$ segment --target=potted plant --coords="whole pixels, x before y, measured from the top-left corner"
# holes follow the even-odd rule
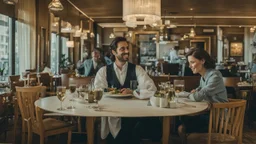
[[[70,68],[69,70],[69,68],[71,64],[69,61],[69,57],[66,57],[65,54],[62,54],[60,60],[59,65],[60,69],[60,73],[69,73]]]

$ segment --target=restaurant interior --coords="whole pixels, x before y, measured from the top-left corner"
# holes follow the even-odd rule
[[[91,144],[108,143],[101,137],[102,117],[158,117],[161,122],[161,139],[155,141],[145,138],[141,138],[141,144],[179,144],[183,143],[177,132],[176,123],[183,116],[199,115],[207,111],[211,115],[208,124],[209,130],[202,134],[193,133],[188,135],[187,143],[223,143],[256,144],[256,97],[256,45],[256,23],[255,0],[213,0],[209,1],[203,0],[90,0],[0,0],[0,143],[35,144],[71,143],[76,144],[84,143]],[[120,95],[105,96],[105,88],[102,100],[97,98],[94,88],[95,75],[85,75],[86,68],[82,66],[85,61],[91,59],[97,51],[103,57],[112,60],[113,56],[110,46],[115,37],[123,37],[127,39],[129,52],[129,62],[141,66],[157,87],[157,91],[151,97],[144,100],[137,99],[136,96]],[[168,98],[168,93],[182,83],[182,91],[189,93],[200,85],[201,76],[192,72],[185,55],[193,48],[198,48],[206,51],[215,62],[215,69],[221,72],[229,101],[225,103],[216,103],[184,101],[178,102],[182,97],[174,89],[174,94]],[[168,87],[164,99],[160,91]],[[60,91],[64,92],[62,98],[56,96]],[[160,92],[161,97],[156,93]]]

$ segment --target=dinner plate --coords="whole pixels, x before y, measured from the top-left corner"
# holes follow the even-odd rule
[[[118,98],[127,97],[129,97],[133,95],[131,94],[116,94],[106,93],[105,96]]]

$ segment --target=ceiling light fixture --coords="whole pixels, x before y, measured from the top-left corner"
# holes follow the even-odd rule
[[[115,38],[115,34],[112,32],[111,34],[110,32],[109,38],[111,39]]]
[[[18,4],[18,0],[3,0],[4,3],[11,5],[15,5],[17,2]]]
[[[151,25],[157,21],[161,20],[161,0],[123,0],[123,19],[125,22],[126,26],[131,27],[137,27],[137,25],[144,25],[146,24]]]
[[[189,37],[195,37],[196,35],[196,33],[193,27],[190,29]],[[194,21],[193,17],[191,18],[193,25],[194,23],[194,27],[196,27],[196,25]]]
[[[48,5],[48,9],[52,11],[62,11],[64,8],[60,1],[58,0],[52,0],[50,4]]]
[[[189,37],[195,37],[196,34],[194,28],[191,28],[190,30]]]

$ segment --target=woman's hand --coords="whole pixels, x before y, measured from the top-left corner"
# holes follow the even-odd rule
[[[195,93],[196,91],[194,88],[193,91],[192,89],[190,93]]]
[[[125,94],[133,94],[133,91],[132,90],[127,88],[124,88],[120,90],[120,93]]]

